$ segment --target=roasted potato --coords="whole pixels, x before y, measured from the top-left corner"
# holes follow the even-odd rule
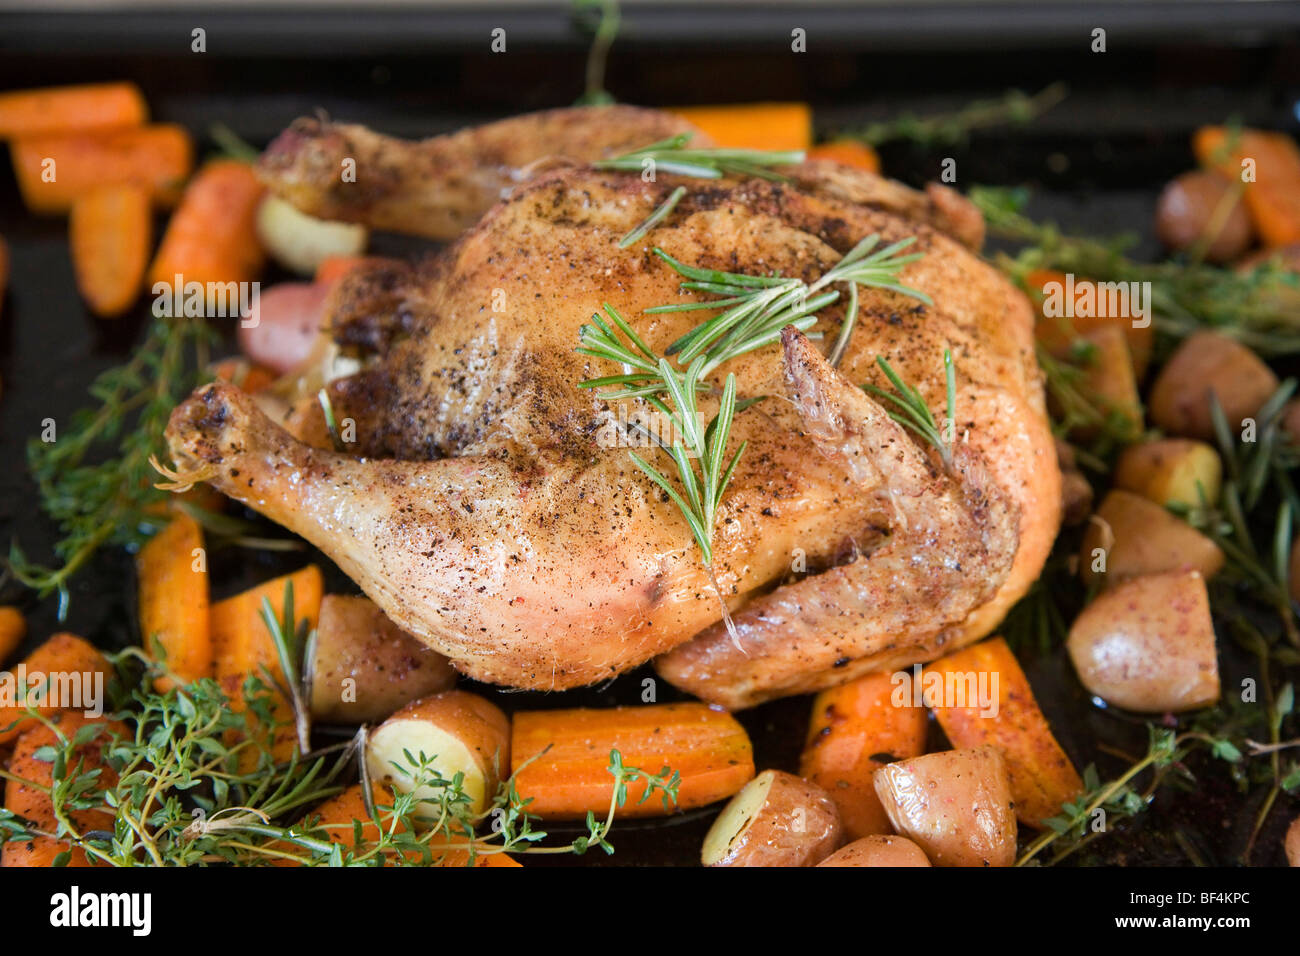
[[[331,287],[322,283],[287,282],[278,284],[260,293],[246,323],[241,322],[237,335],[240,348],[251,360],[280,374],[295,370],[313,356],[318,347],[326,302]]]
[[[1085,583],[1109,587],[1136,576],[1167,571],[1196,569],[1209,579],[1223,567],[1224,556],[1220,548],[1210,539],[1164,508],[1137,494],[1117,489],[1108,494],[1095,514],[1084,536],[1079,559],[1079,571]]]
[[[980,748],[939,752],[892,763],[876,771],[874,781],[877,792],[896,831],[917,843],[935,866],[1011,866],[1016,856],[1016,823],[1006,762],[997,748],[986,746]]]
[[[1081,391],[1095,399],[1098,408],[1121,419],[1129,435],[1136,436],[1143,431],[1143,412],[1135,371],[1125,332],[1121,326],[1113,322],[1093,328],[1080,335],[1080,340],[1090,346],[1087,360],[1082,366],[1083,378],[1080,384]],[[1079,428],[1078,433],[1088,434],[1091,428]]]
[[[1249,248],[1254,238],[1253,225],[1240,196],[1232,197],[1233,184],[1217,171],[1195,170],[1180,175],[1166,185],[1157,202],[1155,217],[1155,233],[1170,250],[1185,251],[1209,239],[1204,256],[1211,262],[1222,263],[1234,260]]]
[[[817,865],[824,867],[930,867],[931,863],[918,845],[908,838],[895,835],[872,835],[857,840],[841,848]]]
[[[1300,867],[1300,816],[1297,816],[1289,826],[1284,839],[1284,850],[1289,866],[1294,867]]]
[[[705,837],[701,858],[705,866],[814,866],[834,851],[842,841],[842,828],[838,808],[824,790],[792,774],[768,769],[757,776],[735,795],[722,811]]]
[[[368,598],[357,596],[326,595],[322,601],[318,626],[306,651],[304,671],[309,675],[309,703],[314,720],[350,724],[367,723],[384,719],[406,704],[453,687],[457,676],[449,661],[400,629]]]
[[[1214,435],[1210,411],[1210,393],[1214,394],[1222,407],[1230,429],[1239,430],[1243,419],[1253,416],[1278,387],[1278,378],[1253,351],[1230,338],[1214,332],[1197,332],[1187,338],[1161,370],[1153,386],[1149,399],[1151,421],[1170,434],[1211,440]]]
[[[282,266],[303,276],[311,276],[325,259],[335,256],[356,256],[364,252],[369,238],[367,228],[360,224],[321,220],[302,212],[285,200],[268,194],[259,205],[256,216],[256,231],[263,248]]]
[[[509,721],[500,709],[482,697],[462,691],[452,690],[412,703],[388,719],[370,735],[366,756],[368,772],[372,781],[403,792],[417,792],[421,797],[436,798],[440,787],[417,780],[415,770],[405,756],[408,752],[418,760],[423,753],[430,769],[449,781],[458,773],[463,773],[463,791],[469,799],[469,810],[474,813],[483,812],[495,794],[502,768],[509,767]]]
[[[1222,465],[1218,452],[1209,444],[1187,439],[1170,438],[1145,442],[1127,447],[1120,455],[1114,474],[1115,487],[1136,493],[1162,506],[1179,505],[1194,507],[1204,502],[1211,504],[1216,503],[1221,489]]]
[[[1089,604],[1074,622],[1066,646],[1080,680],[1090,692],[1112,704],[1137,712],[1152,713],[1180,712],[1204,707],[1219,699],[1220,687],[1213,626],[1204,578],[1194,570],[1140,576],[1106,591]]]

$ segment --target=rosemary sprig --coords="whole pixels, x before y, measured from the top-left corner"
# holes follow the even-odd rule
[[[618,244],[619,248],[628,248],[634,245],[646,236],[648,232],[661,222],[670,214],[687,192],[686,187],[678,186],[643,222],[623,236]]]
[[[886,412],[900,425],[910,430],[937,450],[946,468],[952,468],[953,440],[945,436],[945,432],[952,433],[955,429],[955,404],[956,398],[955,373],[950,349],[945,348],[943,354],[946,388],[946,421],[943,426],[936,422],[928,406],[918,391],[903,380],[883,356],[877,356],[877,363],[893,387],[893,392],[868,383],[861,386],[866,392],[886,403]]]
[[[281,616],[277,617],[268,598],[263,597],[261,612],[263,620],[272,639],[286,687],[281,688],[292,707],[299,750],[303,753],[310,752],[310,733],[311,727],[310,710],[307,704],[308,693],[302,668],[303,650],[311,640],[308,620],[297,621],[294,616],[293,584],[291,580],[285,584]],[[273,675],[266,673],[267,680],[275,681]]]
[[[43,508],[63,535],[54,548],[59,566],[33,564],[16,541],[12,543],[7,562],[12,575],[44,596],[58,591],[60,620],[66,616],[69,601],[68,582],[103,544],[136,545],[146,539],[161,522],[150,510],[168,496],[153,486],[154,473],[149,459],[164,450],[162,434],[172,410],[199,381],[199,374],[187,372],[188,354],[197,353],[194,368],[206,367],[206,350],[214,335],[202,321],[162,317],[155,321],[146,339],[127,362],[99,374],[88,390],[98,404],[77,412],[67,423],[57,423],[56,441],[30,440],[27,447],[28,467],[37,484]]]
[[[584,94],[578,99],[577,105],[603,105],[615,102],[614,97],[605,89],[605,78],[608,55],[620,28],[621,14],[617,0],[572,0],[572,14],[581,27],[592,33],[592,41],[586,62]]]
[[[799,164],[805,157],[804,151],[773,151],[746,149],[722,149],[718,148],[688,149],[687,145],[694,134],[687,132],[659,141],[618,156],[593,162],[593,168],[611,170],[641,172],[649,168],[659,172],[696,178],[717,179],[725,175],[752,176],[774,181],[784,181],[785,177],[772,171],[772,167]]]

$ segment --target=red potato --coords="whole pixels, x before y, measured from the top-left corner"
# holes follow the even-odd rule
[[[1289,867],[1300,867],[1300,816],[1297,816],[1290,825],[1286,833],[1284,841],[1284,848]]]
[[[717,818],[705,838],[701,858],[703,865],[726,867],[773,867],[814,865],[834,851],[842,841],[842,828],[838,809],[826,791],[792,774],[769,769],[758,775],[735,795]]]
[[[816,865],[822,867],[928,867],[932,865],[920,847],[913,841],[901,836],[877,834],[865,837],[848,844]]]
[[[1215,542],[1161,506],[1133,492],[1116,489],[1108,494],[1092,519],[1084,536],[1079,557],[1079,570],[1085,584],[1109,587],[1131,578],[1151,573],[1195,569],[1209,579],[1223,567],[1224,554]]]
[[[939,752],[890,764],[876,771],[874,780],[878,795],[896,831],[917,843],[935,866],[1012,866],[1016,853],[1016,823],[1008,771],[1002,754],[991,745],[978,748]]]
[[[1217,171],[1195,170],[1183,174],[1168,183],[1158,199],[1155,216],[1155,233],[1168,248],[1177,251],[1187,250],[1209,240],[1203,257],[1216,263],[1231,262],[1247,250],[1254,239],[1254,228],[1240,193],[1234,199],[1230,194],[1233,188],[1231,181]]]
[[[1210,393],[1214,394],[1221,406],[1230,429],[1239,431],[1243,419],[1254,416],[1278,387],[1278,378],[1253,351],[1228,337],[1212,332],[1198,332],[1188,337],[1159,372],[1149,397],[1149,411],[1152,422],[1170,434],[1212,440],[1214,433],[1210,411]]]
[[[1146,575],[1123,583],[1099,596],[1081,612],[1071,629],[1066,646],[1081,682],[1092,693],[1117,706],[1143,713],[1181,712],[1206,706],[1219,699],[1220,689],[1213,624],[1204,579],[1197,571]]]
[[[282,283],[263,291],[246,321],[242,322],[238,334],[239,347],[250,359],[279,373],[288,373],[303,364],[312,354],[317,344],[323,321],[325,304],[332,285],[323,283]]]

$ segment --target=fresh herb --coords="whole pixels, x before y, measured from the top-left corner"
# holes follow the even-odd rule
[[[153,486],[154,472],[149,460],[164,449],[163,432],[172,410],[199,381],[199,375],[187,372],[190,352],[196,353],[195,368],[206,366],[206,349],[214,338],[206,325],[196,320],[160,318],[128,362],[99,374],[89,389],[97,404],[77,412],[49,441],[34,437],[27,445],[28,467],[37,484],[43,508],[63,535],[53,549],[61,564],[49,567],[32,563],[17,542],[12,543],[7,563],[13,576],[44,596],[58,591],[60,620],[66,616],[69,601],[68,582],[102,545],[138,545],[157,529],[162,520],[154,513],[167,496]]]
[[[685,187],[679,185],[643,222],[623,236],[618,244],[619,248],[628,248],[634,245],[646,236],[649,231],[670,215],[687,191]]]
[[[950,349],[945,348],[943,355],[946,385],[946,403],[947,419],[942,427],[937,423],[924,399],[916,389],[904,382],[883,356],[877,356],[877,363],[893,387],[893,391],[888,391],[872,384],[865,384],[861,387],[874,397],[886,402],[886,412],[900,425],[912,431],[938,452],[946,468],[952,468],[955,421],[955,373]]]
[[[973,131],[997,126],[1027,124],[1061,102],[1068,93],[1063,83],[1055,83],[1030,96],[1019,90],[1011,90],[1000,98],[975,101],[957,111],[923,116],[906,113],[861,127],[845,129],[835,133],[838,138],[856,139],[873,146],[900,140],[912,141],[926,146],[955,144],[966,140]]]
[[[295,621],[293,585],[290,580],[285,586],[281,615],[277,617],[268,598],[263,597],[261,611],[263,620],[272,639],[285,685],[281,690],[290,702],[294,714],[296,735],[300,752],[307,753],[310,749],[310,711],[307,704],[309,693],[303,668],[303,651],[311,640],[308,620]],[[274,682],[274,675],[268,672],[265,677]]]
[[[619,31],[621,16],[618,0],[572,0],[573,15],[581,27],[592,34],[592,43],[589,49],[586,65],[584,94],[577,100],[577,105],[605,105],[615,102],[614,97],[605,89],[608,54]]]
[[[772,151],[748,149],[686,149],[693,134],[688,131],[618,156],[594,162],[592,166],[598,169],[639,172],[652,171],[696,178],[717,179],[725,175],[752,176],[774,181],[784,181],[785,177],[772,171],[771,167],[793,165],[802,162],[805,157],[804,151]]]

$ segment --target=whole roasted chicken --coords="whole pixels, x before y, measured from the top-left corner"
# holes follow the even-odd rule
[[[315,398],[281,424],[228,383],[202,387],[174,411],[167,434],[176,462],[320,547],[393,619],[477,679],[520,688],[561,689],[603,681],[653,658],[664,678],[706,700],[736,708],[932,658],[990,632],[1036,577],[1055,536],[1060,510],[1060,474],[1046,417],[1027,300],[974,253],[982,238],[981,218],[960,196],[939,186],[922,193],[838,164],[812,161],[780,169],[781,181],[732,175],[710,180],[593,168],[591,163],[691,129],[672,115],[622,106],[538,113],[418,143],[393,140],[356,126],[301,120],[268,147],[260,166],[269,188],[310,214],[454,242],[422,263],[378,262],[355,270],[335,289],[327,309],[327,334],[360,361],[360,370],[327,385],[334,417],[355,422],[355,441],[338,452],[323,435]],[[651,249],[659,247],[683,264],[749,275],[818,278],[871,234],[887,244],[913,236],[921,257],[905,266],[899,281],[928,295],[933,305],[894,289],[861,287],[856,326],[836,367],[825,357],[844,320],[846,294],[818,313],[817,324],[723,364],[699,399],[705,417],[715,414],[722,378],[733,372],[739,397],[764,397],[733,418],[730,447],[747,444],[719,506],[708,569],[680,507],[630,459],[645,401],[615,401],[580,382],[620,373],[618,365],[576,352],[581,327],[609,303],[657,355],[715,311],[645,312],[663,304],[710,301],[709,294],[681,291],[682,277]],[[955,366],[955,420],[948,461],[897,423],[863,385],[889,386],[876,357],[883,357],[940,418],[946,406],[945,348]],[[641,243],[622,249],[618,240],[649,217],[679,185],[686,193]],[[667,451],[644,443],[635,450],[676,480]],[[340,163],[355,159],[355,182],[339,178]]]

